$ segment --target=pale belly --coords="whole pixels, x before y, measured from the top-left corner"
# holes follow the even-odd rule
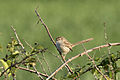
[[[56,42],[56,45],[58,49],[59,49],[61,53],[66,54],[71,50],[63,44],[59,42]]]

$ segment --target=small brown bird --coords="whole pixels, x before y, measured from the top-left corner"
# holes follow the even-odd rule
[[[56,40],[56,45],[57,47],[60,51],[62,53],[65,55],[70,51],[72,51],[72,48],[76,46],[77,45],[81,44],[82,43],[88,42],[89,41],[94,39],[92,38],[86,40],[80,41],[76,43],[72,44],[66,39],[64,37],[60,36],[61,37],[57,37]]]

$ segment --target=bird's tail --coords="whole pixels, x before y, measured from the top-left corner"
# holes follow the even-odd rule
[[[89,38],[89,39],[77,42],[77,43],[72,44],[72,48],[73,47],[80,44],[88,42],[92,40],[93,40],[93,38]]]

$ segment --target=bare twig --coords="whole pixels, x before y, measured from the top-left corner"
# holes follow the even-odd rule
[[[0,77],[9,69],[16,66],[17,65],[18,65],[22,64],[25,60],[34,55],[36,55],[34,54],[29,54],[31,55],[27,56],[20,61],[13,64],[3,71],[1,72]],[[45,50],[40,50],[40,51],[36,53],[37,55],[39,52],[43,52]]]
[[[33,66],[33,67],[37,74],[40,79],[40,80],[44,80],[42,76],[40,75],[35,66]]]
[[[43,73],[47,74],[45,71],[45,69],[42,64],[42,63],[37,55],[35,56],[37,57],[39,64],[40,62],[41,69],[43,72]]]
[[[51,35],[49,30],[47,26],[44,22],[40,16],[40,15],[37,11],[37,7],[35,10],[36,15],[38,16],[39,20],[45,28],[48,34],[50,39],[56,48],[60,55],[61,55],[62,59],[64,62],[65,64],[65,60],[66,61],[61,53],[57,47],[55,42],[53,38],[52,39],[52,35]],[[67,63],[66,66],[70,73],[73,73],[71,69],[68,65]]]
[[[93,67],[92,65],[89,67],[84,71],[80,73],[82,75],[89,71],[90,71],[96,67]],[[118,61],[120,58],[120,57],[118,57],[114,59],[114,61]],[[102,61],[101,63],[98,64],[97,67],[102,66],[102,63],[101,65]],[[119,68],[119,70],[120,70],[120,69]]]
[[[26,44],[32,49],[34,48],[27,42],[27,41],[23,39]]]
[[[48,52],[57,58],[63,63],[65,62],[63,60],[62,61],[60,57],[56,55],[49,51]],[[66,67],[65,65],[66,69],[68,69],[67,67]],[[68,71],[69,71],[70,70],[68,70]]]
[[[44,53],[42,53],[43,59],[46,64],[48,68],[49,73],[51,74],[50,67],[48,63],[45,58]]]
[[[27,68],[21,67],[17,67],[18,69],[26,71],[33,73],[37,73],[36,74],[38,73],[34,70],[32,70]],[[47,78],[49,76],[47,75],[39,72],[38,71],[39,75],[43,76]]]
[[[91,60],[93,64],[98,72],[107,80],[107,78],[99,69],[95,63],[95,62],[92,58],[87,52],[86,54],[90,60],[90,62]],[[82,44],[83,47],[85,52],[87,51],[84,45]]]
[[[41,75],[40,76],[35,66],[33,66],[33,67],[37,74],[40,79],[40,80],[44,80]],[[32,49],[34,48],[28,43],[28,42],[24,40],[27,45]],[[42,66],[41,62],[40,61],[36,53],[36,56],[41,65]],[[44,71],[44,68],[42,67],[43,68]]]
[[[26,71],[37,74],[37,72],[34,70],[33,70],[26,68],[21,67],[17,67],[18,69]],[[45,74],[38,72],[39,75],[43,76],[47,78],[48,76],[49,75]],[[57,79],[53,78],[51,78],[55,80]]]
[[[57,69],[45,80],[48,80],[53,76],[60,70],[67,64],[73,60],[77,58],[86,54],[87,53],[91,52],[100,48],[109,47],[111,45],[112,46],[116,46],[120,45],[120,43],[110,43],[108,44],[99,46],[88,50],[84,52],[73,57],[69,59]],[[110,45],[109,46],[109,44],[110,44]]]
[[[88,38],[90,39],[83,40],[73,44],[72,47],[76,46],[76,45],[85,43],[90,41],[94,39],[92,38]]]
[[[48,74],[46,73],[41,61],[40,60],[37,54],[35,56],[37,57],[38,61],[39,62],[42,69],[45,74]],[[33,48],[25,39],[24,41],[32,50]]]
[[[110,65],[110,69],[112,72],[112,79],[114,79],[115,75],[114,70],[112,65],[111,56],[110,58],[111,50],[111,46],[107,48],[108,50],[108,56],[110,64],[109,67]],[[104,35],[105,41],[108,45],[109,44],[108,39],[108,38],[106,30],[106,23],[104,21]]]
[[[24,47],[19,38],[16,31],[13,26],[11,26],[12,30],[13,30],[17,40],[19,44],[22,48],[24,51]]]
[[[24,50],[23,52],[26,56],[26,53],[23,45],[20,40],[14,27],[12,26],[11,25],[12,30],[13,30],[17,40],[22,49]]]
[[[37,8],[36,7],[35,12],[42,24],[45,28],[53,44],[56,46],[56,44],[53,38],[52,39],[52,34],[51,36],[50,32],[48,28],[40,16],[41,15],[37,12]]]
[[[87,50],[87,53],[91,52],[97,49],[100,49],[105,47],[114,46],[119,46],[120,44],[120,43],[110,43],[108,44],[99,46],[91,49]],[[84,52],[79,55],[82,56],[86,53]]]
[[[48,52],[57,58],[63,63],[64,63],[58,55],[56,55],[53,53],[49,51],[46,52]]]

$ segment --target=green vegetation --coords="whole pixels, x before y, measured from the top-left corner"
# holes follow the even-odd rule
[[[89,38],[94,38],[94,40],[90,42],[85,44],[85,48],[89,49],[102,44],[105,44],[104,33],[104,22],[106,23],[108,39],[108,42],[120,42],[119,34],[120,34],[119,28],[120,24],[119,22],[120,18],[119,16],[120,12],[119,5],[120,5],[120,1],[118,0],[98,0],[47,0],[25,0],[27,1],[21,0],[8,0],[4,1],[0,0],[0,58],[3,58],[6,54],[10,54],[6,49],[6,45],[12,40],[9,38],[14,36],[14,32],[12,30],[10,26],[13,25],[15,28],[21,40],[25,47],[29,50],[29,49],[25,43],[22,39],[26,40],[29,44],[30,43],[33,47],[35,42],[39,43],[42,46],[46,48],[51,52],[57,55],[59,55],[58,54],[55,48],[51,42],[44,28],[45,27],[42,27],[41,23],[37,24],[38,18],[35,13],[34,11],[36,7],[40,7],[38,9],[42,18],[49,28],[50,31],[54,39],[58,36],[63,36],[65,37],[72,43],[83,40]],[[51,54],[46,52],[45,56],[50,66],[52,72],[53,71],[62,63],[58,59],[55,61],[56,58],[51,55]],[[39,80],[36,76],[28,72],[23,72],[18,70],[17,73],[17,80]],[[75,64],[80,64],[80,66],[83,66],[88,61],[86,56],[83,56],[71,62]],[[72,49],[75,51],[69,53],[67,56],[68,58],[73,56],[79,53],[84,51],[82,47],[78,46]],[[94,80],[94,76],[89,72],[81,76],[81,80]],[[101,52],[97,51],[94,51],[96,57],[98,57],[104,54],[104,53],[108,53],[107,49],[106,48],[101,50]],[[115,53],[120,50],[120,47],[114,47],[111,49],[111,53]],[[62,72],[61,70],[56,76],[60,78],[59,74],[60,75],[64,75],[67,71],[64,67]],[[73,67],[73,66],[70,62],[70,66]],[[37,66],[38,71],[39,70],[39,66]],[[91,56],[94,53],[90,53]]]

